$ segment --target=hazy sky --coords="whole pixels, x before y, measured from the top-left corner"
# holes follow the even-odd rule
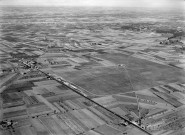
[[[61,6],[59,5],[68,6],[115,6],[132,7],[180,7],[185,6],[185,1],[183,0],[0,0],[0,5],[32,5],[55,6]]]

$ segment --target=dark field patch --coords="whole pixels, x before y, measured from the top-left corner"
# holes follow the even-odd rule
[[[21,83],[13,84],[6,89],[6,93],[18,92],[23,91],[30,90],[32,87],[36,86],[31,82],[23,82],[25,83]]]
[[[8,41],[9,42],[20,42],[20,39],[16,37],[10,36],[6,36],[1,39]]]

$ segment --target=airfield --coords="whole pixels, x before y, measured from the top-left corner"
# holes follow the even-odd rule
[[[125,135],[183,135],[185,132],[185,66],[185,31],[182,13],[174,10],[173,14],[169,11],[157,11],[150,9],[146,10],[125,8],[107,9],[102,8],[56,7],[10,7],[12,8],[3,7],[1,16],[0,55],[1,64],[0,67],[0,121],[13,120],[16,124],[11,128],[0,126],[0,135]]]

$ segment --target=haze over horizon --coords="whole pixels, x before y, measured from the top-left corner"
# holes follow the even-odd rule
[[[25,6],[23,5],[28,6],[97,6],[114,7],[140,7],[159,8],[183,8],[185,5],[185,4],[184,0],[0,0],[0,5],[3,6]]]

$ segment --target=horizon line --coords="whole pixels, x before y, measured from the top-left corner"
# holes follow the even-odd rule
[[[3,4],[2,6],[0,3],[0,7],[105,7],[112,8],[110,7],[115,8],[162,8],[160,7],[153,7],[147,6],[149,7],[145,6],[104,6],[90,5],[21,5],[23,4],[17,5],[12,5],[14,4],[10,5],[9,4],[5,5]],[[180,9],[177,7],[172,7],[174,8],[170,7],[166,7],[165,10],[166,8],[173,9]]]

